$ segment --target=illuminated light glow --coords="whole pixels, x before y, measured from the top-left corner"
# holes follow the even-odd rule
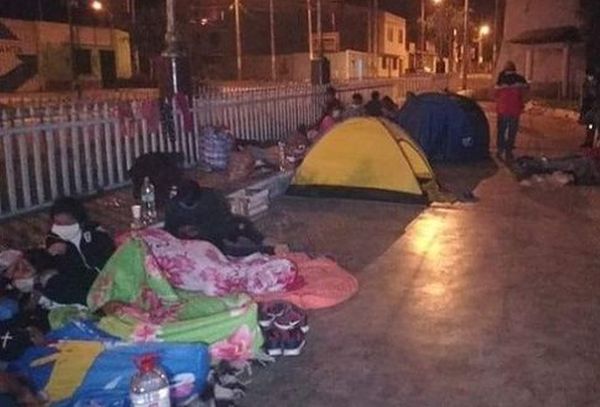
[[[485,24],[480,27],[479,32],[481,36],[486,36],[490,34],[491,33],[491,29],[489,25]]]
[[[104,7],[102,2],[98,0],[94,0],[91,4],[91,8],[96,11],[102,11]]]

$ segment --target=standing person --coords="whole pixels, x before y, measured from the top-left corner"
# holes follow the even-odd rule
[[[115,250],[114,242],[110,235],[97,224],[90,221],[82,202],[73,198],[63,198],[56,200],[51,209],[50,214],[52,224],[51,229],[46,239],[46,250],[52,257],[52,267],[63,275],[69,275],[74,281],[78,281],[82,289],[88,290],[99,272],[104,266]]]
[[[377,91],[373,91],[371,94],[371,99],[365,106],[366,114],[369,116],[378,117],[382,116],[382,104],[380,98],[380,93]]]
[[[499,75],[496,85],[497,123],[497,157],[501,159],[504,153],[505,160],[513,160],[513,152],[519,125],[520,116],[524,108],[525,94],[529,87],[525,78],[516,72],[516,66],[513,61],[508,61],[503,70]]]
[[[586,126],[586,137],[581,147],[586,148],[593,147],[595,129],[594,110],[599,94],[599,84],[598,79],[590,69],[586,73],[586,77],[582,86],[580,105],[580,123]]]

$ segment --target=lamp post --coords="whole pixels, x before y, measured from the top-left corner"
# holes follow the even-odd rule
[[[469,0],[464,0],[464,10],[463,33],[463,41],[462,54],[463,58],[462,69],[462,89],[466,91],[468,84],[468,79],[469,61],[470,57],[469,53],[469,15]]]
[[[191,83],[189,75],[189,69],[187,69],[184,52],[180,47],[175,27],[175,0],[166,0],[166,9],[167,23],[165,37],[166,48],[161,55],[165,64],[163,68],[161,84],[161,96],[167,97],[175,95],[179,93],[188,94],[191,90]]]
[[[425,0],[421,0],[421,31],[420,40],[421,62],[421,67],[425,66],[424,65],[424,57],[426,50],[426,27],[425,18],[426,20]],[[436,5],[442,4],[443,0],[431,0]]]
[[[74,90],[76,89],[77,75],[75,60],[75,38],[73,22],[73,7],[77,5],[75,0],[67,0],[67,11],[69,31],[69,40],[71,80],[71,89]]]
[[[236,44],[237,66],[237,80],[241,82],[242,76],[242,44],[241,39],[240,16],[240,5],[239,0],[234,0],[234,8],[236,31]]]
[[[484,60],[483,56],[484,46],[484,38],[490,34],[491,30],[489,25],[485,24],[481,26],[480,26],[479,30],[478,45],[478,60],[480,65],[483,64]]]
[[[269,0],[269,4],[270,26],[270,35],[271,57],[271,78],[274,82],[277,79],[276,74],[276,57],[275,38],[275,34],[274,11],[274,3],[273,5],[274,0]]]

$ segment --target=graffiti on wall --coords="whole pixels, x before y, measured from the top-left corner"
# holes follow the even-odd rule
[[[0,21],[0,92],[12,92],[18,90],[37,75],[38,71],[38,59],[36,54],[31,52],[27,52],[24,48],[23,40],[14,32],[8,27]]]

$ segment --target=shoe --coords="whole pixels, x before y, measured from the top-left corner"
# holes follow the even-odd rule
[[[282,356],[283,352],[282,332],[277,329],[269,329],[265,334],[265,340],[264,344],[265,352],[270,356]]]
[[[288,303],[289,307],[286,312],[279,316],[274,319],[273,323],[275,327],[281,330],[286,331],[292,330],[296,328],[300,329],[303,333],[307,333],[309,329],[308,323],[308,319],[305,311],[296,306]]]
[[[297,356],[301,354],[302,350],[306,343],[305,337],[305,333],[300,329],[295,329],[291,330],[282,332],[282,342],[283,356]]]
[[[259,312],[258,323],[262,328],[267,329],[271,327],[275,319],[282,316],[289,310],[290,304],[282,301],[271,301],[273,302],[262,303],[259,308]]]

